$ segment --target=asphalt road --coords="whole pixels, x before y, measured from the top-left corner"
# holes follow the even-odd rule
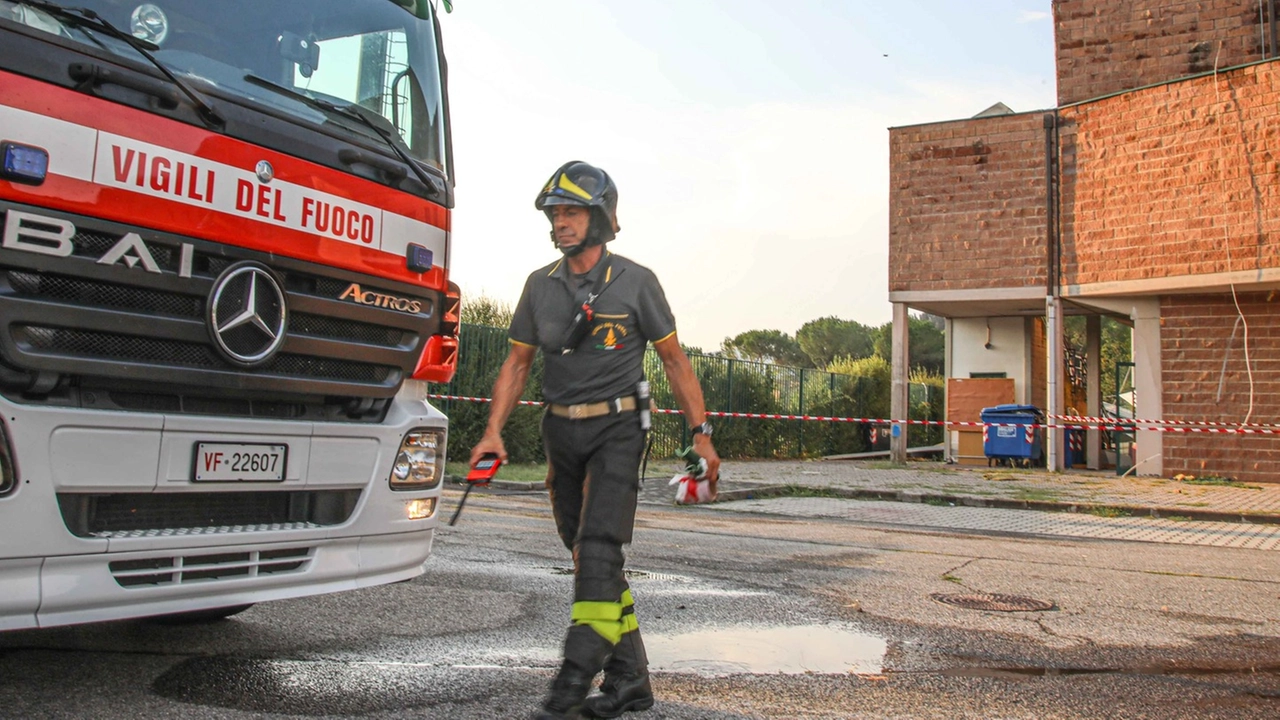
[[[650,648],[659,703],[634,720],[753,718],[1280,718],[1280,553],[1265,550],[947,530],[861,523],[854,517],[820,517],[642,506],[629,561],[640,620]],[[334,717],[480,719],[529,717],[551,678],[568,612],[571,562],[554,535],[544,495],[476,494],[456,528],[442,528],[426,575],[409,582],[351,593],[260,605],[228,621],[193,628],[129,622],[0,634],[0,716],[18,718],[231,718]],[[1046,601],[1053,609],[1036,612],[979,611],[943,604],[933,594],[978,598],[983,592]]]

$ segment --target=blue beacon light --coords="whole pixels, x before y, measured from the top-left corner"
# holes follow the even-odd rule
[[[49,156],[47,151],[41,148],[9,142],[0,143],[3,161],[0,165],[0,177],[15,182],[34,185],[42,185],[48,173]]]
[[[410,243],[407,247],[406,256],[406,263],[409,270],[413,272],[423,273],[431,270],[433,265],[433,254],[430,249],[414,243]]]

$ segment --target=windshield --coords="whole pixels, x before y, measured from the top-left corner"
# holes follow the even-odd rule
[[[71,0],[62,6],[89,9],[113,25],[157,46],[152,54],[175,73],[198,82],[201,90],[225,98],[269,106],[306,122],[325,123],[330,117],[301,98],[270,90],[261,81],[337,105],[357,104],[389,120],[414,158],[442,172],[446,171],[446,121],[439,58],[430,7],[427,0],[164,0],[149,2],[117,0]],[[85,24],[69,22],[19,0],[0,0],[0,17],[137,60],[137,50]]]

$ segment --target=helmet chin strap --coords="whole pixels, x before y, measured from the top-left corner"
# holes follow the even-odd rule
[[[584,241],[577,244],[568,246],[562,245],[554,239],[554,233],[552,233],[553,242],[561,253],[566,257],[573,257],[579,255],[588,247],[589,243]]]
[[[550,234],[553,243],[562,254],[566,257],[573,257],[579,255],[589,247],[604,244],[600,235],[594,217],[588,229],[586,238],[581,242],[575,245],[567,246],[562,245],[556,239],[554,229]]]

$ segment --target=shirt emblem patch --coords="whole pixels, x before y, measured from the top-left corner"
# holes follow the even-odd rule
[[[611,322],[604,322],[595,326],[592,331],[592,338],[598,340],[595,349],[609,351],[619,350],[625,347],[622,341],[627,337],[628,332],[625,326]]]

